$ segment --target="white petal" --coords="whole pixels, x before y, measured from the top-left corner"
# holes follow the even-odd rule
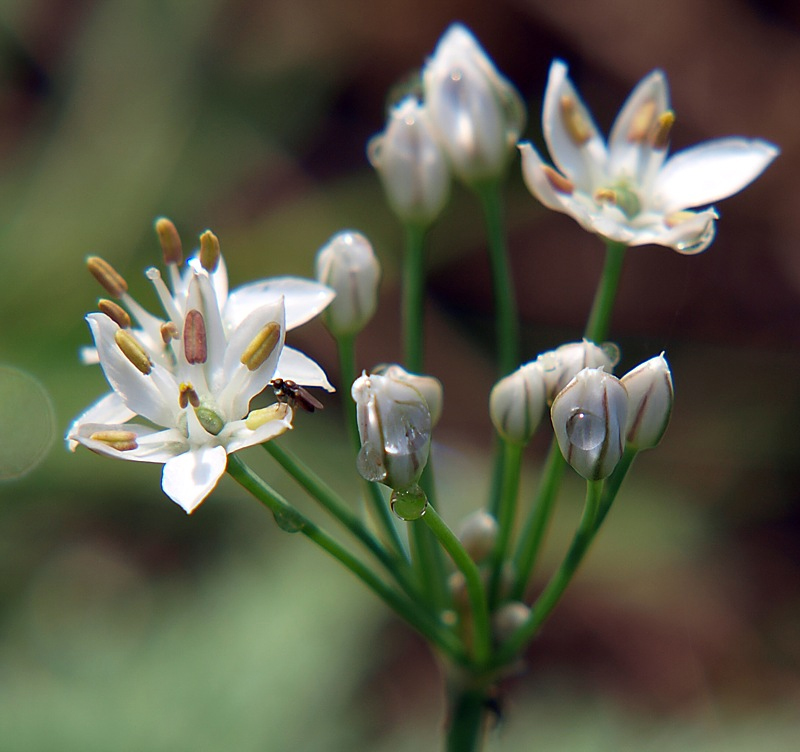
[[[286,323],[287,331],[300,326],[316,316],[327,307],[334,297],[334,292],[326,286],[308,279],[287,276],[267,279],[242,286],[233,291],[229,296],[223,312],[223,318],[228,331],[234,330],[250,312],[268,303],[274,303],[279,297],[284,296]]]
[[[225,471],[227,463],[227,453],[223,446],[204,446],[189,450],[167,461],[162,474],[162,490],[188,513],[192,513],[214,488]]]
[[[67,432],[67,437],[73,434],[77,434],[81,426],[88,423],[101,424],[120,424],[125,423],[137,414],[129,409],[122,399],[117,393],[112,391],[96,402],[74,420]],[[76,440],[70,439],[67,444],[70,451],[75,451],[77,444]]]
[[[260,426],[255,430],[251,430],[246,427],[246,421],[242,420],[227,424],[220,437],[226,439],[226,449],[229,454],[251,446],[264,443],[292,429],[292,412],[290,408],[284,418],[270,421]]]
[[[223,255],[220,254],[217,267],[213,273],[209,273],[204,270],[197,255],[187,259],[188,269],[182,278],[183,285],[182,294],[185,295],[187,287],[193,273],[203,272],[208,274],[220,309],[223,308],[228,297],[228,277],[227,270]],[[178,290],[175,291],[177,296]]]
[[[161,430],[133,423],[115,424],[85,423],[78,427],[76,432],[68,435],[69,442],[76,442],[99,454],[119,459],[160,464],[166,462],[173,457],[186,451],[186,440],[176,429]],[[104,442],[90,437],[98,431],[123,431],[135,434],[138,446],[134,449],[121,451]]]
[[[334,392],[335,388],[330,384],[323,369],[313,360],[298,350],[284,346],[273,378],[290,379],[303,386],[320,387],[329,392]]]
[[[654,186],[654,202],[666,213],[693,207],[704,206],[737,193],[755,179],[778,154],[778,148],[764,141],[730,138],[707,142],[680,152],[669,158],[660,171]]]
[[[561,60],[554,60],[550,69],[543,107],[543,131],[550,155],[558,169],[579,187],[590,193],[599,174],[604,172],[607,155],[605,144],[588,110],[567,75],[567,67]],[[561,101],[565,96],[573,100],[578,114],[584,121],[591,135],[588,141],[581,145],[576,144],[565,126],[561,111]]]
[[[693,255],[704,251],[712,242],[716,233],[715,221],[718,215],[714,209],[710,209],[700,212],[687,212],[689,216],[678,224],[671,227],[663,223],[636,230],[636,236],[627,244],[634,246],[653,244],[669,247],[684,255]]]
[[[546,165],[534,147],[529,142],[523,142],[518,145],[521,154],[523,178],[530,192],[546,207],[558,211],[564,211],[562,202],[558,198],[557,193],[547,178],[543,169]]]

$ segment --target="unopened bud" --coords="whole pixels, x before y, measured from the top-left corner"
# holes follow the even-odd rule
[[[477,510],[468,516],[462,523],[457,535],[472,560],[479,564],[493,551],[498,533],[498,523],[494,517],[483,510]]]
[[[530,616],[531,610],[527,605],[521,602],[515,601],[504,604],[496,611],[492,618],[492,630],[494,639],[497,644],[501,644],[507,640],[517,629],[527,622]]]
[[[431,417],[431,426],[435,427],[441,417],[443,406],[443,389],[441,381],[435,377],[410,373],[397,364],[380,365],[373,369],[372,373],[386,376],[409,384],[417,390],[424,398],[430,411]]]
[[[541,421],[547,401],[546,381],[541,365],[537,360],[524,365],[495,384],[490,395],[490,417],[498,433],[507,441],[519,444],[527,444]]]
[[[638,366],[622,377],[621,382],[626,388],[628,396],[628,416],[626,432],[628,445],[638,450],[653,448],[660,442],[670,419],[674,395],[672,379],[669,366],[662,353]]]
[[[587,340],[564,344],[553,350],[539,355],[536,362],[540,365],[545,381],[548,402],[552,402],[555,397],[578,372],[585,368],[593,368],[604,367],[609,373],[619,360],[619,352],[615,345],[607,343],[601,346]]]

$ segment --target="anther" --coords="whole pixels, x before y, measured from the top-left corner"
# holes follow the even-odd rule
[[[200,248],[199,259],[202,267],[211,274],[216,270],[219,262],[220,254],[220,245],[217,236],[208,229],[200,237]]]
[[[180,333],[176,325],[171,321],[165,322],[160,325],[160,333],[164,344],[169,344],[171,340],[178,339],[180,335]]]
[[[594,200],[598,203],[603,203],[616,204],[618,200],[617,192],[609,188],[600,188],[595,191],[594,196]]]
[[[588,121],[581,111],[575,98],[569,95],[561,96],[560,103],[560,111],[563,123],[571,139],[575,145],[581,146],[591,139],[592,133],[590,125]]]
[[[696,213],[688,210],[680,210],[665,216],[664,220],[667,227],[670,228],[674,228],[696,216]]]
[[[654,124],[656,108],[656,102],[651,99],[642,104],[635,113],[631,121],[627,136],[628,141],[632,143],[640,143],[647,139]]]
[[[264,326],[261,330],[253,339],[249,344],[242,355],[240,362],[247,367],[249,371],[254,371],[262,365],[272,353],[279,342],[280,336],[280,325],[275,322],[271,322]]]
[[[661,151],[665,150],[669,144],[669,140],[672,128],[675,122],[675,115],[673,111],[668,110],[660,114],[653,124],[649,137],[650,144],[654,150]]]
[[[95,441],[101,442],[118,451],[128,451],[136,449],[138,446],[136,439],[137,435],[131,431],[119,430],[105,430],[92,433],[89,438]]]
[[[119,298],[128,290],[127,281],[105,260],[97,256],[91,256],[86,259],[87,267],[92,274],[110,295]]]
[[[172,221],[163,216],[155,221],[155,228],[162,250],[164,261],[167,265],[174,264],[179,265],[182,261],[183,256],[182,251],[182,244],[176,228]]]
[[[184,323],[183,332],[183,339],[184,351],[186,359],[189,364],[201,364],[206,362],[208,353],[207,348],[207,339],[205,323],[202,314],[197,309],[192,309],[187,312]]]
[[[190,404],[195,408],[199,407],[200,403],[199,397],[192,384],[184,382],[179,385],[179,405],[182,410]]]
[[[143,347],[129,331],[125,329],[118,329],[115,333],[115,341],[117,345],[126,357],[142,374],[147,375],[152,371],[152,362]]]
[[[271,421],[284,419],[289,411],[288,405],[280,403],[276,403],[268,407],[251,411],[245,419],[245,424],[246,428],[252,431]]]
[[[548,165],[542,165],[542,168],[548,181],[553,188],[555,190],[560,193],[570,195],[574,192],[575,184]]]
[[[115,322],[121,329],[128,329],[131,325],[131,320],[129,314],[123,308],[113,301],[106,299],[99,299],[98,304],[99,310]]]

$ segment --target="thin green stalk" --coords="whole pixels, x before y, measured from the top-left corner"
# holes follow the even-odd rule
[[[534,604],[526,622],[513,633],[496,654],[496,665],[501,666],[511,661],[537,633],[556,605],[574,576],[576,571],[597,531],[596,523],[603,487],[603,481],[587,481],[586,501],[581,521],[566,555],[560,566]]]
[[[584,334],[585,338],[597,344],[602,344],[608,337],[613,310],[627,246],[624,244],[608,240],[606,244],[606,253],[604,265],[600,282],[596,291],[593,303]]]
[[[516,600],[522,600],[533,572],[553,511],[563,474],[567,464],[560,450],[557,441],[553,438],[540,483],[538,493],[517,546],[514,558],[514,565],[515,578],[510,597]]]
[[[487,712],[485,691],[477,690],[468,690],[457,693],[453,692],[449,702],[449,712],[448,725],[445,748],[446,752],[478,752],[482,748],[485,735],[486,720]]]
[[[314,542],[350,571],[398,614],[457,663],[464,664],[466,660],[462,645],[454,633],[444,627],[428,612],[417,603],[403,596],[385,583],[367,566],[328,534],[307,518],[268,485],[257,475],[236,455],[229,455],[227,471],[240,484],[282,521],[283,525],[290,526]]]
[[[360,450],[360,440],[358,432],[356,406],[350,395],[350,389],[356,377],[355,356],[355,337],[351,335],[336,337],[339,355],[340,377],[343,387],[346,392],[342,400],[344,405],[346,428],[356,455]],[[365,481],[364,484],[373,514],[386,539],[397,553],[407,559],[407,552],[396,527],[390,511],[381,491],[377,484]]]
[[[444,609],[450,605],[450,596],[447,584],[447,574],[444,559],[441,548],[431,530],[424,526],[412,524],[409,529],[409,539],[412,549],[412,561],[416,568],[418,579],[426,593],[428,600],[435,609]],[[429,507],[436,508],[436,495],[432,464],[429,460],[420,480],[420,484],[428,499]]]
[[[477,191],[482,207],[486,225],[496,310],[496,335],[498,346],[498,363],[500,375],[506,375],[518,366],[519,327],[514,285],[510,267],[503,216],[501,185],[500,181],[492,181],[477,186]]]
[[[405,557],[399,558],[390,554],[356,514],[351,511],[344,500],[311,469],[295,455],[275,440],[262,444],[263,448],[315,499],[336,519],[364,544],[367,548],[396,580],[411,597],[419,597],[419,590],[413,582],[411,570]]]
[[[626,448],[620,460],[609,478],[606,480],[595,524],[596,530],[600,527],[612,505],[617,495],[623,481],[631,467],[634,460],[638,453],[638,449]]]
[[[423,373],[424,365],[424,292],[425,279],[424,258],[426,227],[415,223],[406,223],[405,228],[405,252],[403,264],[402,312],[404,359],[406,369],[414,373]]]
[[[496,519],[498,524],[498,534],[492,554],[492,560],[491,577],[489,585],[489,604],[494,605],[498,602],[505,561],[510,542],[515,520],[520,479],[522,458],[524,445],[503,441],[502,446],[503,461],[500,488],[500,497]]]
[[[456,566],[464,575],[473,617],[473,659],[477,667],[484,667],[488,661],[490,653],[490,631],[488,606],[485,592],[478,568],[457,537],[430,504],[422,518],[450,556]]]

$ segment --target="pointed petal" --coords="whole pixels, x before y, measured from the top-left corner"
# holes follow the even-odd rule
[[[523,142],[518,145],[521,156],[522,170],[524,181],[529,190],[545,207],[558,211],[564,211],[562,203],[557,197],[557,193],[547,178],[544,168],[547,166],[531,143]]]
[[[220,310],[223,308],[228,297],[228,279],[227,268],[222,254],[220,254],[217,267],[213,273],[209,273],[203,268],[197,255],[190,257],[187,262],[188,266],[187,272],[183,274],[184,288],[183,293],[185,294],[189,282],[193,274],[200,273],[208,274],[212,286],[217,300],[218,306]]]
[[[663,223],[637,231],[635,237],[627,244],[634,246],[653,244],[669,247],[684,255],[693,255],[706,250],[715,237],[717,213],[713,208],[699,212],[686,212],[687,216],[678,223],[671,226]]]
[[[207,354],[206,362],[202,366],[209,383],[213,381],[222,367],[227,343],[219,307],[207,273],[202,268],[200,272],[195,272],[193,277],[189,284],[187,295],[186,312],[192,309],[196,309],[202,314],[206,332]]]
[[[192,513],[214,488],[225,471],[227,463],[227,454],[223,446],[202,446],[185,452],[167,461],[162,474],[162,488],[165,493],[188,513]]]
[[[223,312],[223,317],[227,331],[234,330],[250,312],[268,303],[275,302],[279,297],[284,296],[287,331],[300,326],[316,316],[330,304],[335,294],[329,287],[307,279],[286,276],[267,279],[242,286],[233,291],[229,296]]]
[[[313,360],[298,350],[284,346],[274,374],[272,378],[279,378],[291,380],[302,386],[320,387],[329,392],[334,392],[335,388],[330,384],[323,369]]]
[[[186,440],[176,429],[161,430],[133,423],[116,424],[84,423],[77,427],[76,431],[68,435],[69,441],[82,445],[99,454],[123,460],[162,464],[173,457],[186,451]],[[137,448],[124,450],[116,449],[107,443],[90,437],[100,431],[122,431],[136,435]]]
[[[680,152],[669,158],[660,171],[654,186],[654,201],[666,214],[683,209],[707,205],[736,193],[755,180],[780,152],[775,146],[765,141],[729,138],[707,142]]]
[[[225,438],[227,451],[229,454],[251,446],[264,443],[292,429],[292,410],[288,409],[284,418],[272,420],[260,426],[254,430],[247,428],[245,419],[228,424],[219,437]]]
[[[591,192],[597,176],[605,171],[607,155],[605,144],[597,128],[589,111],[568,77],[566,64],[559,60],[554,60],[550,69],[543,107],[543,132],[551,158],[560,171],[582,189]],[[581,145],[577,144],[567,128],[562,113],[562,102],[566,98],[574,104],[577,117],[581,120],[588,132],[588,139]]]
[[[77,441],[68,437],[73,434],[77,434],[81,426],[88,423],[97,424],[122,424],[134,417],[136,413],[129,409],[117,392],[112,391],[96,402],[74,420],[67,431],[68,447],[73,453],[77,446]]]

